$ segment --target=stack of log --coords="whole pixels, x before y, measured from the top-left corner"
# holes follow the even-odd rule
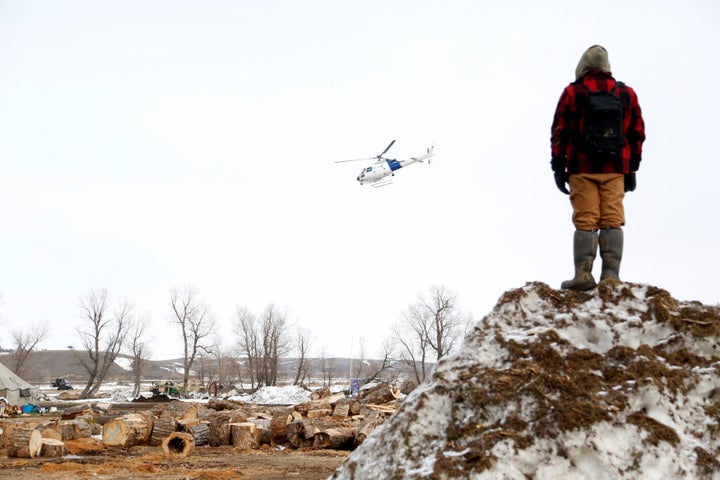
[[[333,395],[327,388],[312,393],[310,401],[290,407],[263,407],[213,399],[206,405],[174,402],[159,404],[147,413],[128,413],[112,418],[103,416],[102,445],[125,448],[145,444],[161,447],[166,454],[185,456],[197,446],[232,446],[239,450],[255,449],[267,445],[284,445],[296,448],[352,449],[362,443],[373,430],[395,411],[399,403],[400,392],[386,382],[350,398],[341,393]],[[81,406],[75,407],[62,418],[40,423],[0,424],[0,448],[7,448],[8,455],[17,457],[60,456],[68,453],[67,443],[96,434],[101,424],[89,417],[93,412],[100,417],[96,409]]]
[[[37,456],[48,457],[59,457],[68,453],[67,441],[90,437],[93,433],[93,429],[87,422],[78,419],[68,420],[55,419],[47,421],[19,422],[8,423],[3,426],[0,438],[0,448],[7,448],[8,456],[24,458],[33,458]]]
[[[366,391],[362,391],[357,397],[346,398],[343,394],[332,394],[294,406],[292,415],[286,419],[287,440],[290,445],[297,448],[316,448],[351,449],[361,444],[372,430],[384,422],[397,408],[401,393],[386,382]],[[283,420],[274,418],[273,423],[276,429],[282,429]]]

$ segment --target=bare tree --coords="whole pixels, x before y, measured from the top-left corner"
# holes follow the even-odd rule
[[[141,386],[142,373],[148,362],[151,353],[149,345],[149,339],[146,338],[147,329],[151,318],[147,315],[136,319],[132,322],[129,332],[129,351],[132,361],[132,372],[134,384],[132,396],[136,397],[140,394]]]
[[[435,361],[439,360],[451,352],[461,338],[462,332],[462,322],[457,307],[457,295],[442,286],[435,286],[430,289],[429,298],[421,297],[417,305],[417,314],[427,319],[429,325],[428,340],[430,347],[435,353]]]
[[[250,380],[251,388],[255,389],[258,382],[256,375],[256,364],[260,356],[260,346],[258,330],[255,317],[246,307],[237,307],[236,312],[236,317],[233,330],[238,338],[238,345],[239,355],[245,358],[247,371]]]
[[[226,385],[228,378],[231,373],[235,359],[231,351],[222,346],[223,340],[222,336],[216,335],[211,346],[208,350],[208,355],[201,357],[205,363],[201,375],[201,381],[205,386],[210,394],[217,396]],[[207,375],[207,383],[204,382],[204,375]]]
[[[85,321],[84,326],[77,329],[87,356],[77,355],[80,363],[89,375],[88,380],[79,397],[84,398],[90,398],[96,393],[121,350],[127,334],[131,318],[131,304],[126,300],[120,302],[112,315],[107,315],[107,293],[105,289],[97,291],[93,291],[80,299],[80,308]]]
[[[181,289],[172,289],[170,297],[170,304],[173,315],[171,319],[180,329],[183,346],[183,394],[186,396],[192,367],[199,353],[203,351],[207,352],[208,346],[204,344],[204,340],[212,335],[215,329],[215,323],[207,306],[198,299],[197,292],[191,287],[185,287]]]
[[[287,317],[284,311],[279,310],[271,303],[264,310],[261,320],[261,334],[263,350],[262,363],[264,381],[265,385],[272,386],[277,385],[279,361],[291,351],[290,343],[287,337]]]
[[[335,362],[327,358],[327,347],[323,346],[321,349],[320,359],[321,363],[321,368],[323,379],[323,386],[330,387],[332,381],[335,368]]]
[[[298,325],[296,332],[296,338],[295,347],[298,354],[298,361],[295,379],[293,385],[302,385],[308,374],[307,355],[310,345],[311,340],[309,331]]]
[[[258,318],[243,307],[238,307],[234,329],[239,338],[238,344],[242,354],[246,357],[253,387],[268,386],[276,385],[278,378],[278,370],[280,359],[287,355],[291,350],[291,343],[288,337],[288,323],[286,313],[276,307],[271,302]]]
[[[457,311],[457,295],[445,288],[435,286],[430,288],[427,295],[421,295],[416,303],[412,305],[404,315],[401,323],[394,328],[394,335],[400,347],[402,357],[411,368],[418,383],[424,381],[431,367],[431,361],[437,361],[452,351],[462,334],[462,322]]]
[[[46,338],[49,330],[47,325],[35,325],[30,327],[28,331],[14,330],[11,334],[13,339],[14,347],[13,359],[14,361],[13,368],[16,373],[20,373],[26,360],[40,342]]]
[[[381,346],[382,350],[381,351],[383,359],[381,365],[372,373],[368,376],[367,383],[370,383],[380,379],[395,368],[397,362],[394,360],[395,340],[389,337],[384,340]],[[395,378],[382,378],[386,381],[391,381]]]

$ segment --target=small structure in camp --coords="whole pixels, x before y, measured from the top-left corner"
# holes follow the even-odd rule
[[[28,383],[13,372],[0,362],[0,397],[4,397],[10,405],[35,404],[39,399],[39,389]]]

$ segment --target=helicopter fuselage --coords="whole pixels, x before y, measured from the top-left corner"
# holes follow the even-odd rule
[[[394,171],[404,166],[396,160],[392,159],[384,159],[384,158],[363,169],[356,179],[362,185],[376,183],[386,178],[386,177],[394,175]]]

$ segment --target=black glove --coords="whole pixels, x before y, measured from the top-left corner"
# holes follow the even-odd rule
[[[636,180],[636,174],[634,173],[629,173],[624,175],[624,191],[627,192],[631,192],[635,190],[637,185]]]
[[[563,193],[567,195],[570,193],[565,185],[568,181],[568,177],[567,173],[563,172],[555,172],[554,176],[556,185],[559,190]]]

